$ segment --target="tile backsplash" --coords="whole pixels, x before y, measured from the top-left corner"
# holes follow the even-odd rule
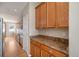
[[[65,38],[69,39],[69,33],[67,28],[61,28],[63,29],[59,28],[56,28],[52,29],[43,29],[39,30],[39,34],[42,35],[51,36],[56,37]]]

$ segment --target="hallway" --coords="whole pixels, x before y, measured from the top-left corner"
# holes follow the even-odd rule
[[[27,56],[26,53],[19,44],[16,40],[16,37],[14,36],[7,36],[9,37],[5,37],[3,47],[4,45],[3,50],[4,48],[3,52],[3,56],[6,57],[26,57]]]

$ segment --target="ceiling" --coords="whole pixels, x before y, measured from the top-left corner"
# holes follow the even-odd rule
[[[12,19],[12,18],[17,19],[20,17],[22,12],[24,8],[27,4],[27,2],[0,2],[0,17],[8,18],[9,20],[9,18]]]

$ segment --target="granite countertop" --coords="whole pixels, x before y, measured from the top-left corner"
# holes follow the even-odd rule
[[[53,37],[42,36],[38,35],[40,36],[32,36],[30,37],[31,39],[43,44],[57,50],[62,52],[68,55],[68,40],[63,38]]]

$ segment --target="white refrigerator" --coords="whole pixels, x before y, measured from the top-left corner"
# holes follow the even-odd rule
[[[3,48],[3,39],[2,41],[3,37],[3,20],[4,19],[0,18],[0,57],[2,57],[2,54],[3,50],[2,52]]]

